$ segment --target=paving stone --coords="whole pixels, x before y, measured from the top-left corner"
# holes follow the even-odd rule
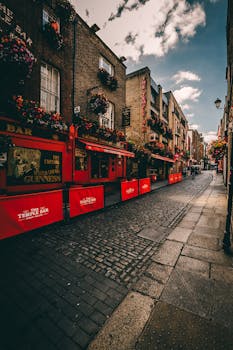
[[[201,213],[203,209],[203,206],[202,205],[198,206],[200,205],[193,205],[189,211],[189,213]]]
[[[190,229],[192,230],[195,226],[195,221],[187,221],[183,219],[183,220],[180,221],[177,227],[178,228],[183,228]]]
[[[196,273],[203,276],[204,277],[209,278],[210,265],[208,262],[202,261],[185,256],[180,256],[178,260],[176,265],[176,269],[179,269],[191,272]]]
[[[233,292],[233,286],[232,284],[217,280],[213,281],[214,284],[213,293],[212,305],[213,305],[211,312],[211,319],[227,327],[232,330],[233,318],[233,302],[232,298]]]
[[[215,251],[209,250],[206,249],[193,246],[186,245],[182,251],[182,255],[188,256],[196,259],[219,264],[228,266],[232,267],[233,263],[232,258],[224,254],[223,250],[219,251]]]
[[[160,283],[155,280],[145,276],[142,276],[133,287],[134,290],[150,297],[158,299],[160,296],[164,287],[164,285]]]
[[[178,269],[174,269],[171,275],[169,280],[164,289],[160,298],[161,300],[185,310],[192,312],[202,317],[209,318],[211,313],[212,304],[213,296],[213,292],[214,282],[197,274]]]
[[[172,240],[181,242],[185,243],[190,235],[192,231],[191,229],[179,227],[176,227],[170,234],[167,238],[168,240]]]
[[[211,321],[206,320],[198,316],[171,305],[164,302],[158,302],[153,311],[150,321],[145,328],[137,343],[136,350],[182,350],[199,350],[203,349],[210,350],[232,350],[233,338],[232,331],[224,327],[221,323],[217,324]]]
[[[80,326],[87,334],[92,335],[96,334],[99,329],[99,325],[97,325],[97,323],[93,321],[89,318],[85,317],[83,317],[80,322],[79,324]]]
[[[167,232],[168,230],[164,228],[154,228],[150,226],[143,229],[138,233],[138,236],[143,238],[148,239],[154,242],[160,242],[165,236],[166,238]]]
[[[134,349],[135,343],[138,337],[142,331],[150,315],[151,310],[154,304],[152,299],[146,296],[144,296],[138,293],[129,293],[120,306],[116,309],[111,318],[105,325],[99,333],[95,339],[90,345],[88,349],[91,350],[105,350]]]
[[[80,328],[78,328],[76,333],[72,338],[73,341],[79,345],[82,349],[86,349],[91,340],[91,337],[85,332]]]
[[[211,227],[215,229],[220,229],[224,227],[223,221],[221,219],[211,216],[212,217],[202,215],[199,220],[197,224],[197,227],[202,226],[207,227]]]
[[[222,281],[228,283],[233,283],[233,267],[223,266],[216,264],[211,264],[210,275],[211,278],[215,280]]]
[[[217,251],[222,249],[219,243],[219,239],[218,238],[205,235],[198,234],[196,233],[192,233],[188,240],[188,244],[190,245],[199,247],[211,250],[215,250]]]
[[[64,317],[58,322],[58,325],[64,332],[66,334],[70,337],[76,332],[77,328],[76,324],[75,323],[70,321],[68,318]]]
[[[93,320],[96,324],[100,326],[103,325],[103,324],[106,320],[106,316],[102,314],[102,313],[95,310],[90,316],[91,320]]]
[[[153,279],[154,279],[160,283],[165,284],[167,281],[172,271],[172,267],[164,265],[163,265],[153,262],[146,271],[145,274],[147,276]]]
[[[188,212],[185,216],[185,220],[188,221],[192,221],[196,222],[198,221],[200,217],[200,213],[195,213],[188,211]]]
[[[63,337],[63,338],[59,343],[57,346],[58,349],[62,350],[66,349],[64,350],[81,350],[82,348],[73,341],[67,337]],[[44,348],[39,348],[42,349],[46,349]]]
[[[198,234],[205,235],[215,238],[215,237],[219,238],[223,238],[223,231],[219,229],[214,229],[209,227],[205,227],[197,226],[199,227],[195,228],[194,227],[193,234]]]
[[[170,241],[168,240],[163,243],[163,244],[159,249],[159,251],[153,255],[152,260],[155,262],[166,265],[173,266],[174,266],[181,252],[183,245],[182,243]]]

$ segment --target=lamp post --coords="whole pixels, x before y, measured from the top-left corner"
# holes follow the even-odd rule
[[[233,121],[229,120],[229,132],[231,133],[231,137],[229,138],[230,144],[228,142],[228,150],[230,146],[230,170],[228,186],[228,193],[227,214],[226,221],[223,240],[222,242],[224,251],[228,254],[233,255],[233,251],[231,249],[231,224],[232,208],[233,188],[232,184],[233,182],[233,157],[232,140],[233,142],[232,135],[232,122]],[[224,108],[220,108],[221,102],[221,101],[218,97],[215,102],[215,105],[217,109],[222,109]]]

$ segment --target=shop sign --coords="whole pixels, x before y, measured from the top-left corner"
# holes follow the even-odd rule
[[[1,225],[0,238],[1,239],[19,234],[28,231],[59,221],[63,220],[63,210],[62,193],[61,189],[56,191],[44,192],[33,194],[28,194],[15,196],[3,197],[0,198]]]
[[[130,126],[130,108],[124,108],[122,112],[122,126],[125,127]]]
[[[62,182],[62,153],[58,152],[20,147],[16,146],[17,147],[10,148],[8,154],[7,181],[8,186],[36,184],[43,184],[58,183]]]
[[[90,212],[101,209],[104,207],[104,187],[102,186],[92,186],[94,187],[75,188],[71,188],[69,193],[70,207],[70,217],[73,217]]]
[[[139,194],[142,194],[147,193],[151,191],[151,185],[150,178],[146,178],[142,179],[139,179]]]
[[[17,37],[22,39],[30,46],[32,45],[32,41],[31,39],[16,22],[14,14],[8,7],[0,2],[0,19],[1,27],[4,27],[4,28],[11,37]],[[3,30],[4,29],[0,28],[0,32],[3,31]]]
[[[146,115],[147,97],[147,81],[146,77],[144,77],[141,84],[141,90],[142,88],[141,97],[142,115],[143,119],[142,124],[142,132],[145,133],[146,131]]]
[[[121,197],[122,201],[124,201],[138,196],[138,180],[133,180],[129,181],[122,181],[121,184]]]
[[[12,133],[20,135],[31,136],[39,137],[41,138],[52,139],[62,141],[66,141],[67,139],[68,133],[64,133],[58,132],[60,133],[55,133],[55,131],[51,129],[46,129],[34,127],[33,128],[27,127],[23,127],[20,125],[16,123],[11,123],[3,119],[0,119],[0,131]]]

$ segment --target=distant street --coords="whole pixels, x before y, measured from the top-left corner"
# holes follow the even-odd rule
[[[58,224],[0,242],[0,268],[1,272],[0,293],[0,323],[1,328],[0,349],[85,349],[106,320],[139,278],[151,263],[151,257],[157,250],[160,242],[169,234],[185,213],[186,208],[190,201],[205,189],[212,179],[212,172],[203,172],[194,179],[188,178],[180,183],[162,188],[149,194],[90,215],[77,218],[71,221],[69,225]]]

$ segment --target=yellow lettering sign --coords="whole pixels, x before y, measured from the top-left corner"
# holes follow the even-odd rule
[[[7,124],[6,131],[11,132],[12,132],[24,135],[32,136],[32,130],[28,128],[23,128],[19,126],[16,126],[12,124]]]

